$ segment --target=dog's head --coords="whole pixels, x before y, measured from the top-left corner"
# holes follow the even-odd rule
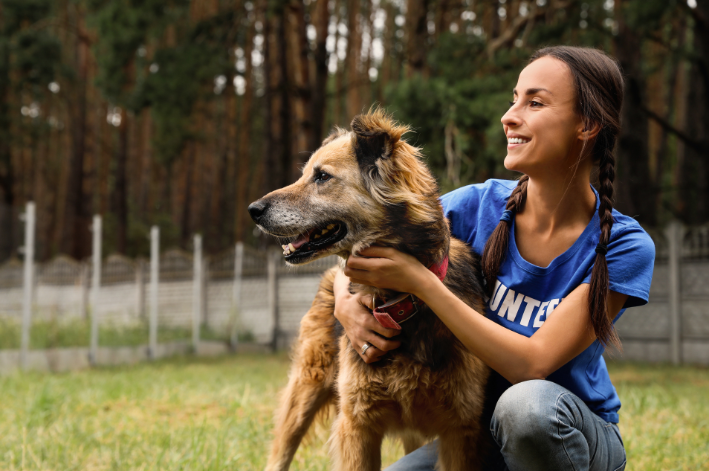
[[[397,123],[381,109],[375,109],[366,114],[355,117],[351,124],[352,132],[336,128],[311,157],[304,168],[302,177],[292,185],[272,192],[249,206],[249,213],[261,230],[280,239],[283,246],[286,261],[292,264],[303,264],[328,255],[337,254],[345,258],[352,253],[374,244],[391,246],[416,255],[425,263],[431,263],[440,258],[441,250],[447,250],[449,232],[443,218],[435,180],[420,159],[420,151],[401,138],[410,128]]]

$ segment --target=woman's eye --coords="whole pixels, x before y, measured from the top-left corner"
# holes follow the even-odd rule
[[[531,100],[527,103],[529,103],[531,107],[538,107],[543,106],[542,104],[536,101],[532,100]]]
[[[318,182],[323,182],[328,181],[331,177],[331,175],[321,171],[322,172],[317,172],[315,176],[315,181]]]
[[[510,108],[516,104],[516,102],[511,101],[507,102],[509,103]]]

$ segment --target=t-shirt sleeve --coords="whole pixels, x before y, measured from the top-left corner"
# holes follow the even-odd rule
[[[453,236],[470,244],[475,236],[477,225],[476,223],[478,210],[480,203],[481,185],[467,185],[444,195],[440,198],[445,217],[448,219]]]
[[[635,227],[629,227],[613,238],[608,246],[606,258],[609,275],[609,290],[629,296],[623,308],[640,306],[648,303],[655,257],[655,248],[654,243],[648,234],[639,225]],[[584,283],[590,283],[592,266],[587,272]]]
[[[445,216],[449,222],[452,235],[471,246],[478,254],[483,252],[486,241],[497,225],[510,194],[516,185],[516,181],[490,179],[483,183],[465,186],[446,194],[441,197],[441,202]]]

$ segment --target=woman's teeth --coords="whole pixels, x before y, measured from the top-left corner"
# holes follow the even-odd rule
[[[520,138],[508,138],[508,143],[511,144],[521,144],[529,142],[529,140]]]

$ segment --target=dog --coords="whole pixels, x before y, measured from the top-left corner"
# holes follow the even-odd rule
[[[420,150],[401,138],[410,128],[394,120],[379,107],[352,119],[351,132],[337,127],[309,159],[297,183],[272,192],[249,206],[250,215],[262,231],[282,240],[286,262],[297,266],[336,253],[341,259],[340,265],[325,272],[311,308],[301,321],[299,336],[295,343],[288,384],[282,396],[275,423],[274,438],[266,470],[287,470],[303,437],[319,411],[332,404],[338,407],[330,442],[333,469],[344,471],[380,470],[381,466],[381,443],[385,434],[399,435],[407,453],[438,436],[438,469],[443,471],[488,469],[496,449],[489,432],[490,405],[487,387],[491,371],[480,359],[470,353],[430,309],[409,295],[352,284],[349,291],[370,294],[388,303],[373,310],[379,321],[387,326],[400,325],[402,346],[386,354],[377,363],[365,364],[334,317],[333,279],[350,255],[372,245],[392,247],[412,255],[436,272],[449,289],[477,312],[484,312],[484,295],[479,257],[464,243],[452,237],[440,204],[437,182],[423,162]],[[404,305],[416,315],[399,323],[396,316],[404,311]]]

